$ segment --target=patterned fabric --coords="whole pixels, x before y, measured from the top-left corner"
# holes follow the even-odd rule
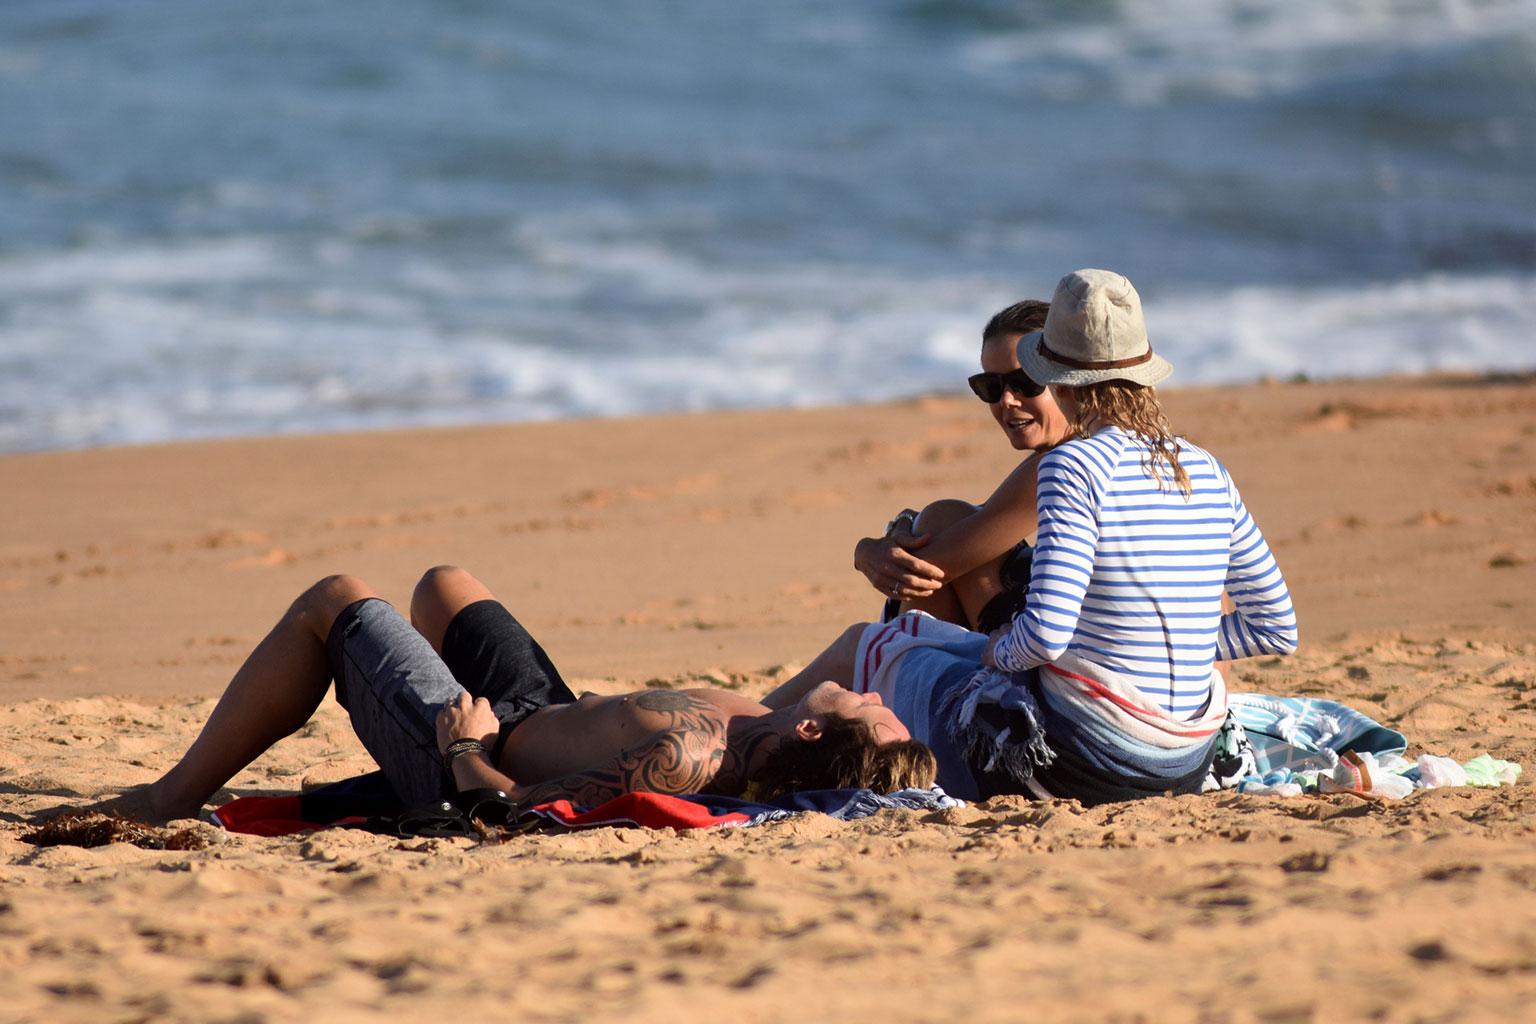
[[[1249,693],[1230,693],[1229,704],[1233,719],[1241,726],[1254,752],[1255,774],[1262,775],[1278,769],[1332,771],[1339,763],[1339,755],[1351,750],[1382,754],[1403,754],[1408,744],[1405,735],[1387,728],[1358,711],[1334,701],[1305,697],[1280,697]]]
[[[1245,779],[1262,775],[1258,770],[1256,754],[1243,727],[1229,708],[1226,719],[1217,737],[1211,768],[1206,780],[1202,787],[1203,792],[1236,787]]]
[[[1325,783],[1343,788],[1357,775],[1348,758],[1365,755],[1377,775],[1394,774],[1414,767],[1402,757],[1407,745],[1406,738],[1356,710],[1333,701],[1304,697],[1284,697],[1235,692],[1229,695],[1229,713],[1217,741],[1217,756],[1203,790],[1234,789],[1249,793],[1286,796],[1315,791]],[[1344,782],[1334,783],[1334,775]]]
[[[576,809],[564,800],[533,808],[523,813],[523,822],[535,817],[570,829],[627,825],[652,828],[748,827],[791,818],[804,813],[821,813],[838,820],[856,820],[886,809],[936,810],[962,806],[962,802],[952,798],[936,787],[928,789],[909,789],[885,796],[866,789],[812,791],[790,794],[770,802],[755,802],[736,798],[695,795],[673,797],[654,794],[628,794],[591,809]]]

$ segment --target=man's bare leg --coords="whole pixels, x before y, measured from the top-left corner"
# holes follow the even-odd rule
[[[332,678],[325,644],[336,617],[352,603],[378,594],[364,582],[352,576],[332,576],[321,580],[300,595],[236,673],[200,733],[181,760],[154,783],[102,808],[160,821],[193,816],[220,787],[279,740],[293,733],[310,719],[327,692]]]
[[[453,619],[463,608],[478,601],[495,599],[491,591],[465,569],[449,565],[440,565],[428,570],[417,584],[411,600],[410,617],[412,626],[427,639],[435,651],[441,654],[444,636]]]
[[[852,689],[856,655],[859,641],[869,623],[859,623],[848,627],[834,642],[818,655],[801,671],[759,701],[774,710],[794,706],[807,693],[825,681],[834,681],[845,688]]]

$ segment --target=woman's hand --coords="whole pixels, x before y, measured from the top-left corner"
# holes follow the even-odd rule
[[[480,740],[488,750],[494,746],[500,726],[488,700],[484,698],[472,698],[468,692],[462,692],[456,702],[445,706],[436,719],[437,742],[440,752],[446,752],[447,747],[456,740],[465,739]]]
[[[1011,622],[993,631],[989,636],[982,658],[983,663],[988,667],[996,669],[1000,667],[996,660],[995,651],[998,645],[1013,630]]]
[[[865,576],[874,588],[886,596],[905,600],[930,596],[944,585],[944,570],[910,553],[928,544],[931,534],[911,534],[909,522],[899,521],[888,535],[882,538],[863,538],[855,547],[854,567]]]

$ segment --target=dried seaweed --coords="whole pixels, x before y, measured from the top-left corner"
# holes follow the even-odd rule
[[[213,844],[203,831],[193,828],[174,830],[152,826],[115,814],[100,812],[69,812],[50,819],[20,837],[23,841],[39,846],[68,846],[94,848],[124,841],[139,848],[176,851],[201,850]]]

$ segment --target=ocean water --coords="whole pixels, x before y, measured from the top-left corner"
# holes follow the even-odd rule
[[[868,400],[963,388],[986,316],[1019,297],[1048,297],[1059,275],[1078,266],[1111,266],[1138,283],[1155,343],[1186,383],[1435,370],[1536,369],[1536,0],[784,0],[756,5],[654,0],[612,5],[472,0],[193,2],[189,0],[11,0],[0,6],[0,452],[214,436]]]

